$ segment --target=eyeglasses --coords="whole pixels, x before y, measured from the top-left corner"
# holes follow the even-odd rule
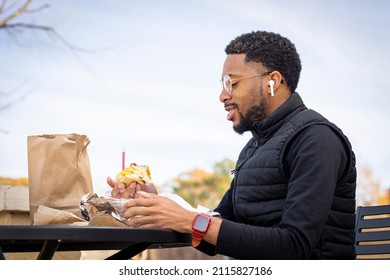
[[[221,80],[223,87],[231,96],[232,93],[233,85],[238,81],[244,79],[256,77],[260,76],[264,76],[269,74],[272,72],[265,72],[265,73],[248,76],[232,79],[228,74],[224,75],[222,79]]]

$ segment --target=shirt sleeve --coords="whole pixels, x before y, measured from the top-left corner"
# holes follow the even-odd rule
[[[232,191],[231,186],[233,185],[233,181],[230,187],[226,192],[217,207],[214,211],[219,213],[223,219],[234,221],[236,220],[234,214],[234,212],[232,202]],[[202,241],[198,247],[195,248],[199,250],[206,254],[212,256],[216,255],[215,246],[205,241]]]
[[[223,220],[217,242],[216,249],[217,253],[240,259],[304,259],[309,258],[320,237],[322,229],[329,214],[335,188],[338,180],[343,174],[348,160],[347,151],[338,135],[329,127],[325,125],[313,125],[300,132],[292,142],[285,155],[285,165],[290,174],[287,195],[281,221],[276,227],[261,227],[237,223],[229,220]]]
[[[232,221],[236,221],[236,219],[234,213],[232,201],[232,186],[234,183],[234,181],[233,181],[229,189],[227,190],[222,199],[215,210],[213,211],[220,213],[222,217],[222,218],[227,219]]]

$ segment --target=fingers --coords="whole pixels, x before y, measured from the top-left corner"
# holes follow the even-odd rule
[[[129,198],[127,195],[126,193],[124,197],[124,193],[126,188],[124,183],[118,183],[110,177],[107,177],[107,181],[108,185],[112,188],[111,192],[111,196],[117,198]]]
[[[184,231],[188,225],[188,223],[183,221],[183,217],[191,213],[183,208],[175,202],[168,198],[153,194],[140,191],[137,194],[138,198],[127,201],[123,207],[125,211],[123,216],[127,221],[128,226],[135,227],[140,227],[144,228],[149,227],[179,230]]]
[[[111,178],[112,177],[107,177],[107,181],[108,185],[112,188],[115,188],[117,185],[116,181]]]
[[[141,190],[146,192],[151,193],[157,194],[158,193],[157,189],[152,182],[151,184],[147,185],[143,185],[141,188]]]
[[[116,188],[117,188],[118,191],[121,195],[125,192],[126,186],[123,182],[119,183],[118,183]]]
[[[120,198],[121,194],[118,188],[118,184],[110,177],[107,177],[107,184],[112,188],[111,192],[111,196],[116,198]]]
[[[127,219],[139,216],[147,216],[155,212],[155,209],[153,209],[153,206],[156,206],[159,202],[155,199],[140,197],[141,198],[129,200],[125,203],[124,204],[122,208],[126,210],[123,216],[123,217]],[[145,193],[147,195],[151,195],[146,193]]]
[[[149,198],[153,197],[150,195],[155,194],[154,192],[150,193],[149,190],[150,189],[146,190],[144,188],[145,185],[140,185],[139,183],[133,182],[126,188],[122,191],[121,197],[124,198],[138,198],[142,197],[145,198]]]
[[[124,189],[123,188],[122,198],[134,198],[136,193],[141,189],[141,187],[138,183],[134,182],[129,185],[129,186]]]
[[[111,191],[111,196],[115,198],[119,198],[121,197],[121,193],[119,192],[117,188],[113,188]]]
[[[155,220],[147,216],[135,216],[127,220],[127,222],[126,222],[129,227],[135,227],[150,228],[154,228],[158,227],[155,222]]]
[[[156,200],[146,197],[142,197],[140,196],[136,199],[129,200],[123,204],[123,208],[130,212],[131,208],[136,208],[140,210],[142,212],[141,207],[149,207],[154,205],[158,202]],[[144,213],[135,213],[135,215],[140,214],[146,214]],[[140,192],[137,194],[141,194],[144,192]],[[149,195],[151,194],[147,194],[145,195]]]
[[[125,207],[129,206],[123,216],[127,221],[127,225],[131,227],[159,227],[158,224],[160,219],[158,214],[156,216],[156,209],[152,209],[155,205],[156,201],[153,199],[145,199],[141,198],[139,199],[135,199],[128,202]]]
[[[107,181],[108,185],[112,188],[111,192],[111,196],[117,198],[133,198],[137,190],[138,190],[141,188],[136,186],[136,183],[132,183],[129,187],[126,188],[125,184],[123,182],[119,183],[118,183],[110,177],[107,177]]]
[[[134,197],[135,198],[153,198],[155,194],[153,194],[143,191],[137,191]]]
[[[106,181],[108,185],[112,188],[111,192],[111,196],[117,198],[134,198],[138,197],[137,192],[142,190],[144,192],[157,194],[157,190],[154,184],[146,185],[140,185],[139,183],[135,182],[131,183],[127,188],[124,183],[118,183],[113,179],[111,177],[107,177]]]

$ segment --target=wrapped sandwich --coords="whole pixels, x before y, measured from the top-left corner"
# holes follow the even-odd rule
[[[125,211],[123,208],[124,203],[126,203],[129,199],[118,198],[114,198],[107,196],[99,196],[96,194],[91,195],[87,194],[82,197],[80,204],[81,213],[86,221],[91,221],[91,219],[101,214],[105,214],[114,218],[122,223],[126,224],[126,220],[123,216]]]
[[[83,216],[85,220],[89,221],[98,214],[104,214],[112,217],[124,224],[126,224],[127,219],[123,218],[124,212],[123,206],[127,201],[131,200],[130,198],[126,199],[122,198],[116,198],[109,196],[99,196],[96,194],[91,195],[87,194],[82,197],[80,204],[81,211]],[[146,165],[139,165],[135,163],[131,163],[129,167],[125,168],[118,173],[116,177],[117,183],[123,183],[127,187],[134,182],[138,183],[142,185],[152,185],[150,168]]]

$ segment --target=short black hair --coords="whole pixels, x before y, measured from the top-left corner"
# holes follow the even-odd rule
[[[243,34],[237,37],[228,44],[225,49],[226,54],[246,54],[245,61],[248,62],[254,62],[261,63],[270,71],[279,71],[282,75],[292,93],[296,90],[301,72],[301,63],[299,55],[296,50],[295,45],[288,39],[276,33],[263,31],[251,31],[253,32]]]

